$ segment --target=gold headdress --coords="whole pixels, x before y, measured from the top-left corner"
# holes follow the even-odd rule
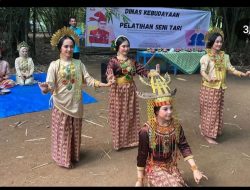
[[[207,43],[209,39],[213,33],[217,33],[221,34],[223,39],[224,39],[224,34],[222,30],[219,28],[216,27],[209,29],[210,30],[206,33],[205,38],[205,42]]]
[[[148,120],[150,120],[155,117],[154,111],[154,107],[157,106],[161,106],[168,105],[173,103],[173,97],[176,93],[177,90],[175,88],[172,92],[169,86],[171,79],[167,72],[164,76],[163,78],[160,74],[155,74],[158,73],[154,70],[151,70],[150,73],[152,73],[150,78],[149,80],[151,81],[148,81],[140,76],[139,77],[141,82],[151,87],[152,89],[152,93],[146,93],[138,92],[137,90],[137,96],[141,97],[139,98],[147,99],[147,106]]]
[[[24,41],[20,43],[17,45],[17,49],[19,52],[21,48],[24,47],[28,48],[29,49],[30,48],[28,44]]]
[[[53,47],[53,48],[57,46],[61,38],[67,35],[67,36],[71,36],[74,40],[77,45],[79,45],[79,36],[75,34],[75,32],[68,27],[64,27],[58,30],[58,31],[54,33],[52,37],[50,42],[52,47]]]

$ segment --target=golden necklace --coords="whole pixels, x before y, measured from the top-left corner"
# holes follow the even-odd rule
[[[173,132],[174,128],[172,124],[173,123],[171,119],[167,125],[160,125],[156,120],[157,125],[156,130],[156,132],[158,132],[162,134],[168,134],[172,132]]]
[[[214,65],[216,70],[219,71],[221,71],[225,69],[224,60],[224,53],[225,55],[224,51],[219,51],[219,53],[213,53],[211,49],[207,49],[207,53],[211,60],[212,61],[213,61],[215,65]]]
[[[27,71],[28,69],[28,59],[23,57],[22,56],[20,63],[21,61],[21,65],[20,66],[22,70]]]
[[[125,76],[127,80],[131,80],[132,78],[132,76],[131,76],[135,70],[134,66],[131,65],[131,60],[127,58],[128,59],[122,60],[121,60],[117,58],[120,64],[120,66],[122,70],[122,74],[125,75]]]
[[[67,86],[65,87],[69,90],[71,90],[73,86],[73,85],[75,82],[75,66],[73,62],[71,62],[71,63],[65,66],[66,65],[62,65],[62,69],[60,70],[60,74],[63,79],[62,84],[65,85]]]
[[[117,61],[118,59],[119,63],[123,63],[127,61],[128,59],[128,57],[127,57],[124,59],[122,59],[118,58],[118,55],[117,57]]]

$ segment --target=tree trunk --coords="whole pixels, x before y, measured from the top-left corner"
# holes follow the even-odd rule
[[[36,11],[36,7],[33,7],[33,45],[34,49],[33,47],[33,54],[35,58],[36,55],[36,13],[37,15]]]

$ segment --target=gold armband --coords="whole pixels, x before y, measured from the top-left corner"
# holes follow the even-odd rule
[[[241,77],[242,77],[242,73],[240,72],[238,72],[238,76]]]
[[[194,171],[199,169],[198,168],[196,165],[192,165],[194,166],[191,166],[191,169],[194,173]]]
[[[137,178],[139,179],[143,179],[144,177],[144,169],[146,168],[142,167],[137,167]]]
[[[138,167],[137,165],[137,170],[140,171],[144,171],[145,167]]]
[[[185,156],[184,161],[190,160],[188,159],[193,159],[195,157],[192,155],[186,157]]]
[[[101,82],[96,80],[95,79],[94,86],[98,88],[99,87]]]

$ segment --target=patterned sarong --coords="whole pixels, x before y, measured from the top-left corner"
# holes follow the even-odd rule
[[[82,122],[82,118],[74,118],[70,116],[65,114],[56,108],[53,108],[52,113],[52,136],[51,140],[52,157],[59,166],[67,167],[68,168],[72,166],[72,162],[76,162],[79,161],[80,154],[81,134]]]
[[[146,175],[145,186],[156,187],[180,187],[187,186],[187,185],[184,181],[179,170],[176,165],[167,167],[157,163],[155,160],[153,165],[149,165],[148,162],[145,169],[146,173]]]
[[[112,130],[112,136],[114,149],[118,150],[118,149],[126,147],[132,147],[138,145],[138,133],[140,128],[139,111],[139,104],[136,95],[136,87],[133,81],[132,83],[129,83],[121,85],[116,84],[111,87],[109,97],[109,123]]]
[[[223,123],[222,116],[223,118],[224,95],[225,91],[224,89],[216,89],[210,88],[203,86],[201,86],[200,93],[200,107],[201,127],[201,134],[214,139],[218,136],[216,135],[221,135],[222,131]]]

